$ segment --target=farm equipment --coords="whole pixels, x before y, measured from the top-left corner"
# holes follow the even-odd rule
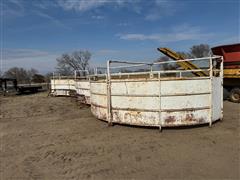
[[[178,61],[178,60],[182,60],[186,59],[186,58],[179,54],[175,52],[168,48],[157,48],[159,52],[160,51],[161,52],[172,59]],[[186,70],[199,69],[199,67],[198,67],[191,62],[187,61],[181,61],[176,63],[182,67],[182,68]],[[203,71],[198,71],[194,72],[191,72],[195,75],[200,77],[203,76],[207,76],[207,74]]]
[[[32,92],[30,93],[38,92],[41,88],[42,90],[42,86],[40,85],[24,84],[19,84],[18,86],[17,80],[14,78],[0,78],[0,91],[2,91],[4,95],[9,92],[12,91],[13,91],[17,92],[21,94],[27,92]]]
[[[240,44],[233,44],[231,45],[226,45],[214,47],[212,49],[213,54],[223,56],[224,60],[224,81],[223,79],[224,93],[225,97],[229,97],[232,102],[240,102]],[[167,48],[158,48],[158,50],[167,56],[176,61],[186,59],[183,56]],[[181,66],[183,69],[188,70],[197,69],[201,70],[199,67],[190,62],[180,62],[182,61],[176,63]],[[207,76],[206,72],[202,69],[202,71],[194,72],[193,74],[197,76]]]
[[[224,79],[223,84],[225,93],[227,94],[232,102],[236,102],[240,103],[240,44],[233,44],[229,45],[224,45],[211,48],[214,55],[219,55],[223,56],[224,60]]]

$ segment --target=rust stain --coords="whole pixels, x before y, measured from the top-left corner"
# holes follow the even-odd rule
[[[170,123],[174,123],[176,120],[175,116],[169,116],[165,119],[165,123],[170,124]]]
[[[185,120],[186,121],[193,122],[191,121],[196,121],[196,119],[195,119],[193,114],[191,113],[192,114],[187,114]]]
[[[190,122],[188,123],[194,122],[203,123],[204,122],[204,118],[195,118],[193,114],[191,113],[192,114],[187,114],[184,120],[186,122]]]
[[[142,118],[141,112],[137,111],[138,112],[134,111],[130,111],[124,114],[124,118],[125,120],[129,120],[130,122],[134,121],[138,121],[138,123],[142,123],[140,122]]]
[[[113,112],[113,117],[115,122],[121,122],[121,119],[118,112]]]
[[[205,122],[204,118],[199,118],[198,122],[201,123]]]
[[[92,112],[95,112],[93,113],[98,119],[107,120],[107,115],[105,111],[102,111],[99,107],[91,106]]]

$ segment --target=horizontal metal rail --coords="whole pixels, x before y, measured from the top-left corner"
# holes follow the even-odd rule
[[[170,78],[171,77],[166,77],[164,78],[165,77],[161,78],[161,81],[173,81],[180,80],[178,81],[185,80],[193,80],[206,79],[210,79],[210,77],[176,77],[178,78],[174,77]],[[129,82],[147,82],[145,81],[149,82],[158,81],[158,78],[147,79],[143,79],[137,78],[139,79],[119,79],[121,80],[117,79],[112,79],[112,82],[116,83]],[[95,81],[94,80],[91,82],[97,83],[101,83],[106,82],[106,79],[104,79]]]
[[[205,106],[203,107],[190,108],[174,109],[162,109],[161,112],[179,112],[186,111],[186,112],[190,111],[194,111],[201,110],[210,109],[210,106]],[[149,109],[133,108],[121,108],[112,106],[111,109],[114,110],[129,111],[147,112],[159,112],[159,109]],[[107,109],[107,106],[99,105],[100,104],[91,103],[91,105],[97,107]]]
[[[161,97],[179,96],[188,96],[192,95],[190,96],[197,95],[207,95],[211,93],[209,92],[205,92],[203,93],[184,93],[168,94],[162,94]],[[148,95],[144,94],[111,94],[111,96],[115,96],[128,97],[159,97],[159,94]],[[95,95],[106,96],[106,93],[103,93],[91,92],[92,95]]]
[[[151,66],[165,64],[175,63],[180,62],[197,61],[206,60],[204,61],[208,61],[211,59],[208,57],[205,57],[201,58],[187,59],[175,61],[174,60],[170,61],[160,62],[149,63],[145,62],[138,62],[122,61],[114,60],[110,60],[110,63],[114,63],[129,64],[135,64],[132,66],[114,66],[110,67],[110,69],[123,68],[130,67],[134,67],[146,65]],[[212,60],[221,58],[221,56],[214,56],[210,58],[212,58]]]

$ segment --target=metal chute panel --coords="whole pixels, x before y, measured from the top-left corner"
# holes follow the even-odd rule
[[[205,77],[183,77],[179,76],[173,77],[161,76],[162,71],[147,72],[139,73],[111,74],[109,73],[106,79],[94,78],[90,81],[92,113],[98,118],[109,122],[110,123],[116,123],[143,126],[157,126],[161,127],[180,126],[194,125],[208,123],[210,125],[215,121],[222,118],[222,65],[220,69],[208,68],[209,76]],[[173,73],[181,73],[187,70],[177,70]],[[210,58],[206,60],[213,60]]]
[[[74,79],[51,79],[51,94],[55,96],[69,96],[71,95],[71,91],[73,91],[73,93],[76,89],[75,87],[75,83]]]

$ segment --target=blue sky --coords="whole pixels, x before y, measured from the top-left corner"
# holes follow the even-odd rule
[[[177,51],[186,51],[193,45],[202,43],[206,43],[212,46],[231,43],[236,43],[240,41],[240,0],[204,0],[200,1],[188,0],[101,0],[0,0],[1,8],[1,68],[4,71],[11,67],[16,66],[27,68],[36,68],[42,73],[53,72],[56,65],[56,60],[62,53],[69,52],[76,50],[89,50],[93,55],[91,61],[92,66],[105,66],[107,60],[112,59],[125,60],[152,61],[158,58],[160,55],[156,48],[162,46],[171,48]]]

